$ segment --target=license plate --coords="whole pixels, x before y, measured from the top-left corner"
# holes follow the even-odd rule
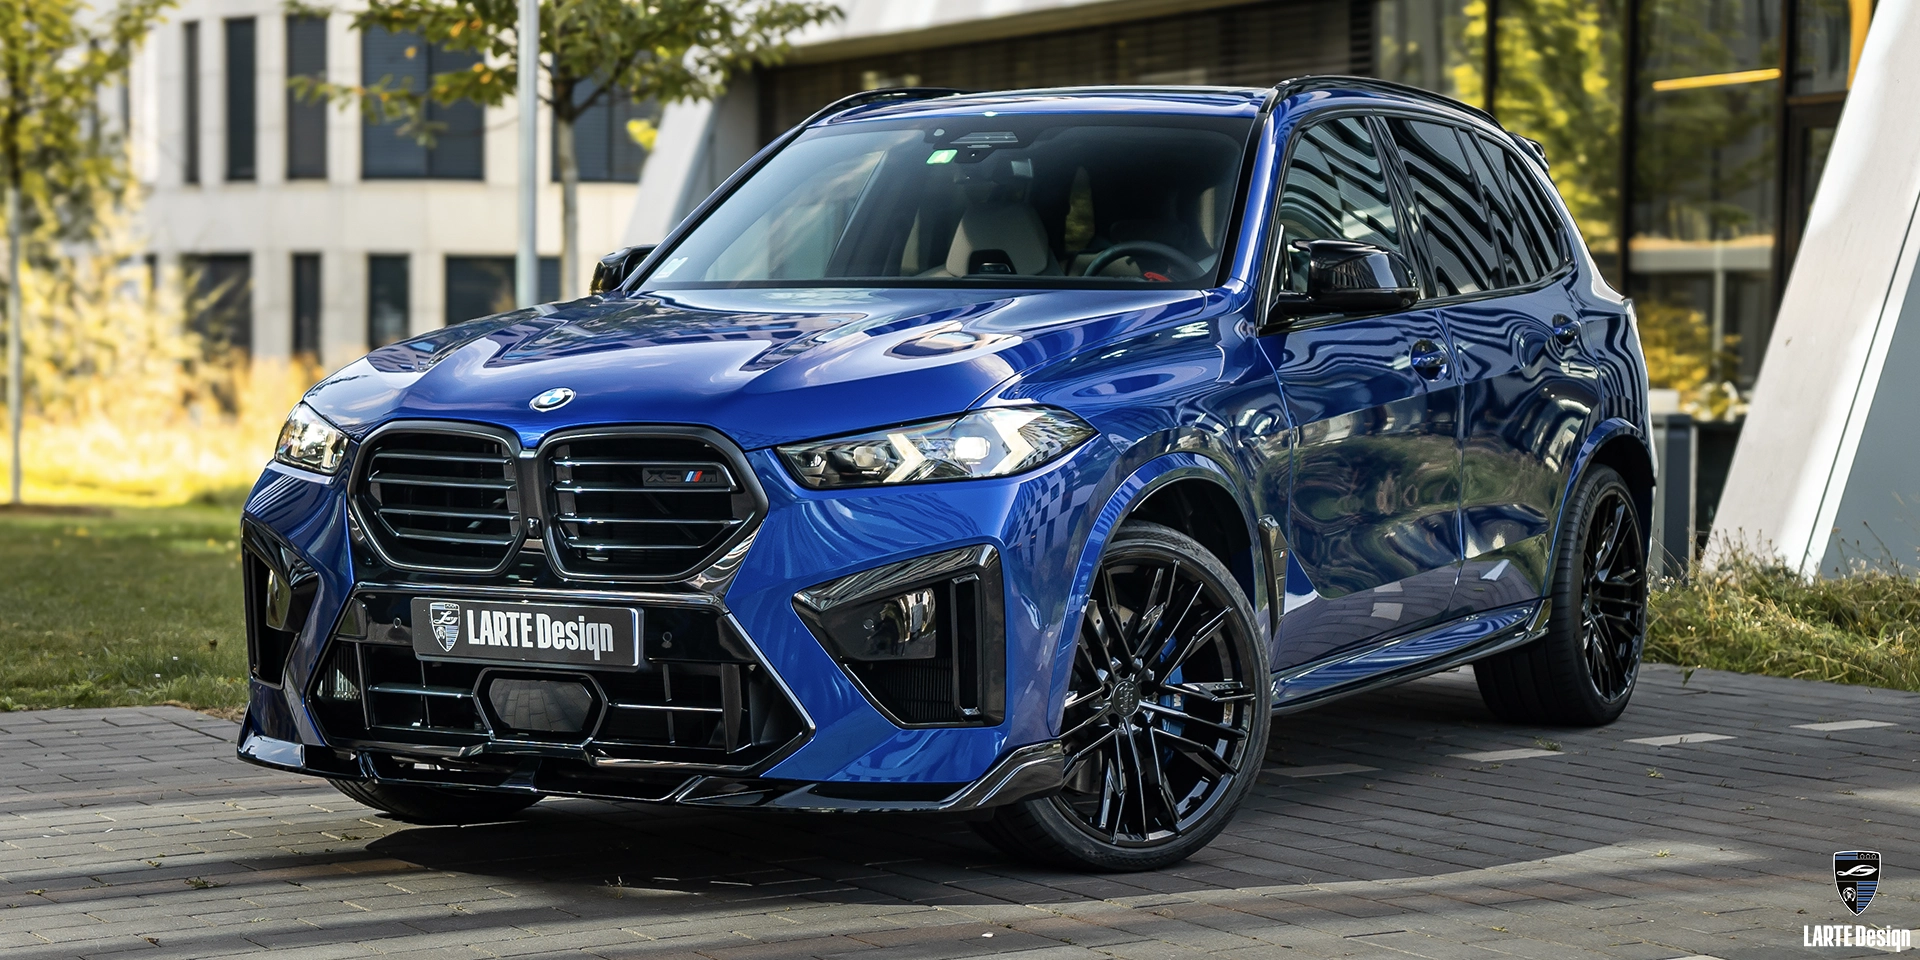
[[[632,669],[641,666],[641,611],[635,608],[565,605],[462,599],[414,598],[411,602],[412,640],[415,653],[422,658],[502,661],[518,663]]]

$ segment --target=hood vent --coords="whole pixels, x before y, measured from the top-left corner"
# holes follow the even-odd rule
[[[543,448],[542,467],[547,489],[547,521],[552,559],[566,576],[599,579],[678,580],[702,571],[750,531],[765,507],[746,465],[714,438],[638,428],[552,438]]]

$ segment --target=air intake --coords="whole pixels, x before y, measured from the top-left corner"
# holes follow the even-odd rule
[[[360,518],[383,559],[396,567],[415,570],[482,574],[496,572],[510,561],[524,526],[513,451],[504,440],[485,433],[450,430],[394,430],[374,436],[360,456],[354,497]]]
[[[699,573],[748,532],[764,507],[744,464],[714,441],[699,436],[648,432],[599,433],[556,438],[545,445],[542,464],[548,487],[547,515],[553,559],[567,576],[610,579],[672,580]]]

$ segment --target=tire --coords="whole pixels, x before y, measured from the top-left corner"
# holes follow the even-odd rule
[[[1569,499],[1553,567],[1553,580],[1548,600],[1553,609],[1543,638],[1527,645],[1474,663],[1477,685],[1488,708],[1502,721],[1538,725],[1597,726],[1612,722],[1624,710],[1635,686],[1644,643],[1647,599],[1646,543],[1631,490],[1616,470],[1597,465],[1589,469]]]
[[[1082,619],[1061,726],[1069,757],[1065,788],[1058,794],[1005,806],[974,826],[988,841],[1016,858],[1082,870],[1133,871],[1160,868],[1183,860],[1206,845],[1228,824],[1258,775],[1269,735],[1268,656],[1250,605],[1226,567],[1194,539],[1162,525],[1141,523],[1124,526],[1107,546]]]
[[[424,825],[446,825],[494,822],[512,818],[541,799],[540,795],[533,795],[343,780],[331,780],[332,785],[347,797],[402,821]]]

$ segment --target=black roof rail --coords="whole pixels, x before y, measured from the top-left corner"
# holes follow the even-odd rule
[[[1313,90],[1339,88],[1368,90],[1398,95],[1461,111],[1497,127],[1499,122],[1487,111],[1447,96],[1414,86],[1376,78],[1342,75],[1310,75],[1286,80],[1275,85],[1276,99],[1283,99],[1294,94]]]
[[[864,91],[844,97],[825,106],[798,125],[795,129],[805,128],[825,118],[850,109],[886,100],[909,101],[967,94],[974,91],[941,87],[893,87]]]
[[[1453,98],[1411,85],[1375,78],[1341,75],[1312,75],[1287,80],[1275,85],[1271,100],[1276,102],[1294,94],[1320,89],[1338,88],[1368,90],[1402,96],[1465,113],[1498,129],[1526,153],[1538,160],[1543,168],[1549,165],[1544,145],[1538,141],[1506,130],[1490,112]]]

